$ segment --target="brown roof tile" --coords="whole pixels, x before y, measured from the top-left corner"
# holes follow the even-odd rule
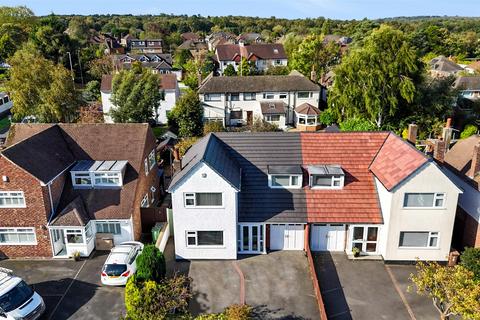
[[[295,112],[305,115],[319,115],[321,112],[318,108],[308,103],[303,103],[295,108]]]

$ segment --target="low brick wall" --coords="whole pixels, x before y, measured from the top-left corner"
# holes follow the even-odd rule
[[[307,258],[309,266],[310,273],[313,284],[314,289],[317,302],[320,314],[320,320],[328,320],[323,300],[320,289],[320,287],[316,272],[312,254],[310,248],[309,243],[310,225],[307,224],[305,230],[305,250],[307,254]]]

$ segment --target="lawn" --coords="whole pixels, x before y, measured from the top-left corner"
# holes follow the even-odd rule
[[[0,131],[1,131],[9,127],[10,125],[10,119],[9,121],[8,117],[5,117],[0,119]]]
[[[164,125],[160,126],[152,127],[153,132],[156,138],[160,138],[167,130],[168,132],[168,127],[167,125]]]

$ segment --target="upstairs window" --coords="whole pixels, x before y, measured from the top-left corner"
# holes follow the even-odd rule
[[[73,184],[77,186],[92,186],[92,179],[90,173],[81,173],[75,172],[73,173],[72,174],[73,180]]]
[[[312,165],[307,167],[309,173],[310,179],[310,188],[338,189],[344,187],[344,173],[339,165]]]
[[[297,93],[297,97],[300,99],[306,99],[312,97],[312,92],[304,91],[306,92],[299,92]]]
[[[445,208],[445,193],[405,193],[404,200],[404,208]]]
[[[285,188],[289,189],[300,188],[302,187],[302,170],[300,166],[268,166],[268,175],[269,187],[274,189],[277,188]]]
[[[256,93],[243,93],[243,96],[245,101],[249,101],[256,100]]]
[[[148,175],[148,174],[153,167],[155,166],[156,162],[155,153],[155,149],[153,149],[146,158],[145,157],[144,164],[145,174]]]
[[[95,183],[95,185],[106,186],[121,186],[121,174],[119,173],[94,173]]]
[[[219,207],[223,206],[223,198],[222,193],[184,193],[184,199],[185,207]]]
[[[81,160],[72,168],[71,173],[72,185],[76,188],[93,188],[98,187],[102,188],[107,187],[121,187],[123,184],[123,176],[126,169],[127,161],[103,161]]]
[[[205,94],[205,101],[221,101],[221,94]]]
[[[24,208],[26,207],[25,202],[24,193],[21,191],[4,191],[0,192],[0,208]]]
[[[287,93],[280,93],[279,96],[280,99],[286,99],[287,97]]]
[[[274,93],[272,93],[266,92],[268,93],[264,93],[263,96],[264,99],[274,99]]]
[[[240,94],[238,93],[232,93],[228,96],[227,94],[227,100],[234,101],[239,101],[240,99]]]

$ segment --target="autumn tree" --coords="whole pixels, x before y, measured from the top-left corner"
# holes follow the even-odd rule
[[[8,61],[11,66],[10,75],[10,79],[6,82],[5,87],[11,94],[14,105],[12,109],[14,120],[18,121],[27,116],[34,116],[41,122],[70,122],[76,117],[79,99],[72,81],[71,73],[61,65],[53,62],[44,58],[40,53],[30,46],[17,51]]]
[[[158,106],[162,94],[159,89],[160,85],[160,79],[158,75],[153,73],[148,70],[144,70],[139,74],[131,70],[123,70],[113,77],[112,84],[112,91],[111,102],[115,107],[110,110],[114,122],[134,122],[141,123],[146,122],[153,117],[154,113]]]
[[[363,46],[351,50],[335,70],[335,81],[332,88],[329,92],[329,105],[339,118],[346,118],[359,116],[375,123],[378,128],[382,127],[389,118],[394,116],[400,108],[404,108],[415,100],[416,88],[416,83],[419,77],[420,63],[416,55],[415,50],[411,48],[402,32],[386,25],[382,25],[379,29],[373,31],[371,35],[366,38]]]
[[[418,294],[426,296],[432,299],[433,304],[439,313],[442,320],[447,319],[451,316],[456,315],[464,317],[466,319],[476,320],[480,319],[480,284],[474,280],[474,274],[462,265],[457,265],[453,267],[443,266],[435,262],[418,262],[416,268],[418,273],[410,275],[410,279],[415,286]]]
[[[105,121],[104,120],[101,103],[97,102],[93,102],[81,107],[80,107],[78,120],[76,121],[79,123],[102,123]]]

